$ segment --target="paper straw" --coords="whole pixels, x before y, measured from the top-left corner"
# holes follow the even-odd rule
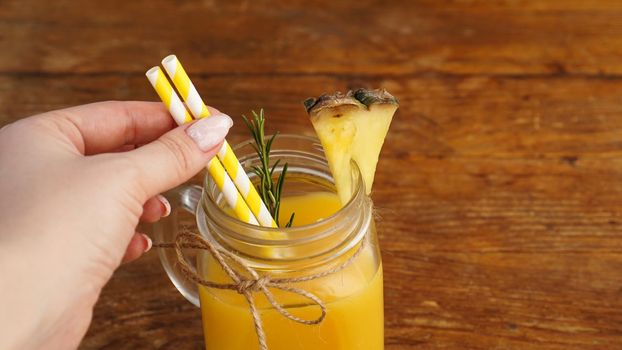
[[[278,227],[266,206],[248,177],[244,169],[235,155],[226,139],[217,155],[226,170],[232,178],[235,185],[261,226],[270,227]],[[196,119],[208,117],[210,113],[177,57],[174,55],[170,55],[162,60],[162,64],[168,75],[177,89],[186,105],[192,114]]]
[[[224,196],[227,203],[234,211],[237,217],[242,221],[259,226],[259,224],[249,207],[218,159],[212,158],[209,162],[207,168],[209,173]],[[185,107],[173,89],[170,83],[159,67],[153,67],[145,73],[153,87],[169,110],[178,125],[181,125],[192,120]]]
[[[168,81],[159,67],[154,67],[146,72],[146,76],[164,104],[170,112],[177,124],[180,125],[192,121],[192,118],[186,109],[183,103],[179,98]]]
[[[211,115],[210,113],[200,96],[197,90],[189,78],[186,72],[180,62],[175,55],[169,55],[162,60],[162,64],[173,84],[179,93],[181,98],[185,103],[193,116],[198,119]]]

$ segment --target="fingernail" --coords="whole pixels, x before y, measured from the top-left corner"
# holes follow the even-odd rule
[[[145,247],[144,252],[148,252],[152,247],[153,244],[151,238],[145,234],[141,234],[145,240],[146,242],[146,249]]]
[[[227,115],[220,113],[198,120],[186,130],[187,135],[193,140],[202,151],[208,151],[223,141],[233,123],[232,119]]]
[[[159,194],[156,197],[161,203],[164,207],[165,210],[161,217],[166,217],[170,215],[171,211],[171,207],[170,203],[164,196]]]

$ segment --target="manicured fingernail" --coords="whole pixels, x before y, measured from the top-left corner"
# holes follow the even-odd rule
[[[227,115],[220,113],[198,120],[186,130],[187,135],[193,140],[202,151],[208,151],[223,141],[233,123],[232,119]]]
[[[144,252],[148,252],[152,247],[153,244],[151,238],[145,234],[141,234],[145,240],[146,242],[146,246],[144,250]]]
[[[164,207],[165,210],[161,217],[166,217],[170,215],[171,211],[171,206],[169,202],[165,197],[161,195],[157,195],[156,197],[161,203]]]

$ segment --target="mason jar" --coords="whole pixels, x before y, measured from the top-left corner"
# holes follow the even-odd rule
[[[236,219],[228,208],[221,193],[211,178],[204,173],[201,185],[188,183],[165,194],[173,208],[171,215],[154,226],[155,242],[173,242],[186,215],[193,215],[193,231],[219,250],[234,256],[235,260],[227,259],[229,267],[244,278],[247,287],[254,284],[256,288],[216,288],[199,284],[183,275],[180,270],[179,257],[173,249],[159,249],[159,255],[167,274],[184,297],[201,309],[206,350],[238,350],[261,349],[257,327],[259,321],[265,344],[271,350],[324,350],[383,349],[383,278],[381,261],[372,209],[372,201],[365,193],[365,186],[357,167],[353,166],[351,199],[344,205],[335,205],[336,195],[332,177],[318,139],[297,135],[279,135],[271,148],[271,160],[279,159],[288,166],[282,202],[289,205],[296,214],[293,228],[270,228],[251,225]],[[193,272],[206,281],[231,287],[235,283],[209,250],[184,250],[184,259],[197,268]],[[234,151],[252,181],[258,181],[251,167],[261,164],[251,140],[235,146]],[[257,278],[270,283],[258,287]],[[275,174],[283,169],[278,167]]]

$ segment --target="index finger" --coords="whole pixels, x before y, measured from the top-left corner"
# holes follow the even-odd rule
[[[145,144],[154,140],[175,126],[174,121],[162,102],[122,101],[107,101],[88,104],[50,112],[47,117],[60,119],[57,121],[70,123],[78,131],[72,135],[68,135],[79,151],[86,155],[108,152],[129,144]]]

